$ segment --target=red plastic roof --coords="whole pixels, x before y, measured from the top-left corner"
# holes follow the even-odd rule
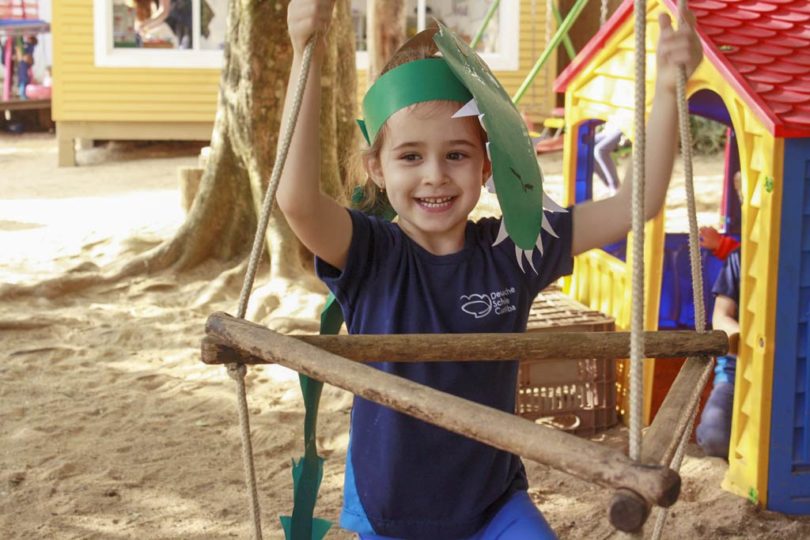
[[[810,0],[691,0],[687,3],[697,18],[697,30],[703,42],[705,55],[764,123],[774,136],[789,138],[810,137]],[[555,82],[555,91],[563,91],[579,71],[592,59],[617,27],[631,16],[633,4],[632,0],[627,0]],[[661,0],[673,13],[678,4],[673,0]]]

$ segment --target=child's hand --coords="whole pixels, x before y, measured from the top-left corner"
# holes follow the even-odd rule
[[[681,65],[685,66],[687,78],[692,74],[700,63],[703,57],[702,46],[694,28],[695,17],[691,11],[686,10],[680,14],[679,28],[674,31],[669,15],[665,13],[659,14],[659,22],[660,34],[656,57],[657,68],[656,83],[659,88],[675,91],[677,83],[677,68]]]
[[[700,227],[699,234],[699,240],[700,246],[709,250],[713,251],[719,247],[722,239],[720,233],[712,227],[708,226]]]
[[[330,24],[335,0],[292,0],[288,6],[287,21],[294,52],[300,54],[312,36],[317,33],[324,38]]]

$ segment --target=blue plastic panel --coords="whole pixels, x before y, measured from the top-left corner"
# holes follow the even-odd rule
[[[666,233],[665,240],[659,321],[659,329],[694,329],[695,316],[689,254],[688,233]],[[722,268],[723,262],[718,259],[705,249],[701,249],[701,255],[703,271],[704,301],[706,312],[707,322],[711,323],[711,316],[714,304],[714,297],[711,292],[715,280]]]
[[[777,298],[777,313],[774,358],[773,399],[770,435],[768,484],[768,508],[790,514],[810,514],[810,403],[807,395],[810,384],[810,371],[807,360],[808,338],[808,323],[810,308],[810,271],[810,139],[785,139],[784,168]]]
[[[582,123],[578,129],[577,136],[577,156],[575,184],[575,201],[577,204],[593,199],[593,194],[592,188],[593,182],[594,166],[593,159],[595,127],[603,123],[601,120],[590,120]]]

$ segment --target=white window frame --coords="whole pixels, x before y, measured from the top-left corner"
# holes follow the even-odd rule
[[[94,48],[95,66],[100,67],[159,68],[221,69],[224,65],[224,55],[222,50],[166,49],[152,49],[114,48],[113,43],[112,14],[112,0],[93,0],[94,34]],[[193,2],[193,34],[199,36],[200,2]]]
[[[492,71],[517,71],[519,68],[520,0],[508,0],[501,3],[498,9],[499,24],[498,45],[498,53],[480,53],[481,58],[485,61]],[[426,0],[417,0],[417,30],[422,31],[426,26]],[[356,54],[356,69],[361,70],[367,70],[369,65],[368,52],[359,50]]]

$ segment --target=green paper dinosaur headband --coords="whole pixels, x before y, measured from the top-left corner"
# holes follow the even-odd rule
[[[380,129],[393,114],[401,109],[417,103],[440,100],[455,101],[467,103],[473,96],[460,81],[442,58],[435,57],[408,62],[390,70],[379,77],[364,97],[362,107],[365,120],[357,120],[368,144],[372,144]]]
[[[487,134],[486,152],[492,164],[492,177],[487,184],[493,186],[503,213],[501,229],[494,244],[502,242],[508,237],[514,242],[516,258],[522,270],[524,255],[535,271],[532,261],[532,253],[535,247],[543,251],[541,230],[545,229],[550,235],[557,236],[544,215],[544,205],[548,211],[565,211],[542,192],[543,176],[538,164],[534,146],[522,117],[507,93],[478,54],[446,27],[439,22],[437,27],[422,31],[404,44],[400,50],[428,45],[438,49],[442,56],[409,62],[390,70],[380,77],[368,92],[363,102],[364,120],[358,121],[369,145],[373,142],[380,128],[393,113],[411,104],[435,100],[450,100],[466,103],[453,117],[476,116]]]

